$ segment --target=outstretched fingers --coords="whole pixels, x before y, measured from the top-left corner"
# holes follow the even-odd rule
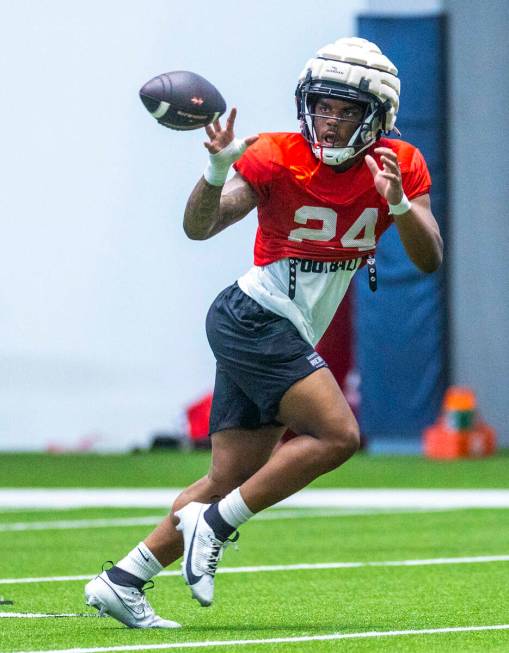
[[[233,106],[226,121],[224,130],[218,118],[212,123],[205,126],[206,133],[209,138],[209,142],[204,142],[204,145],[211,154],[216,154],[234,140],[235,136],[234,132],[235,122],[237,115],[237,108]],[[254,135],[243,139],[247,148],[258,140],[259,135]]]
[[[398,161],[388,157],[382,154],[381,160],[384,166],[384,172],[388,171],[398,176],[399,176],[400,172]]]
[[[376,162],[374,158],[370,155],[366,155],[365,158],[365,162],[373,176],[374,177],[381,171]]]
[[[233,135],[234,129],[235,120],[236,120],[237,111],[236,107],[233,107],[227,119],[226,126],[226,131],[232,135]]]
[[[387,147],[375,147],[374,152],[380,155],[384,155],[393,158],[397,161],[397,155],[395,151]]]
[[[396,183],[400,181],[400,177],[397,174],[385,171],[380,172],[380,177]]]
[[[209,142],[205,142],[204,145],[211,154],[216,153],[228,145],[234,138],[234,126],[237,110],[233,107],[227,119],[224,130],[218,117],[212,123],[205,126],[205,130],[209,138]]]

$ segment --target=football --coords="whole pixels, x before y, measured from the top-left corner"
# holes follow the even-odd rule
[[[145,84],[140,91],[140,97],[144,105],[149,112],[161,125],[176,130],[191,130],[203,127],[220,117],[226,110],[225,100],[213,84],[198,74],[187,71],[173,71],[156,76]]]

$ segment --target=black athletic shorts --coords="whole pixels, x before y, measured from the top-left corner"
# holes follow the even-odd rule
[[[210,433],[230,428],[255,429],[265,425],[278,425],[276,418],[282,396],[295,382],[327,364],[309,343],[305,341],[290,321],[266,309],[244,293],[236,283],[221,292],[210,307],[206,321],[207,336],[217,362],[215,385],[209,427]]]

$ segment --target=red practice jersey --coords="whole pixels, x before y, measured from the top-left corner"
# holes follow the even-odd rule
[[[259,222],[254,251],[254,264],[260,267],[284,258],[295,257],[320,261],[338,261],[363,256],[375,250],[377,240],[392,222],[387,203],[375,189],[371,172],[363,160],[342,173],[316,159],[307,142],[300,133],[264,133],[243,155],[234,165],[235,170],[251,185],[258,197],[258,216]],[[431,180],[424,158],[417,148],[401,140],[382,138],[367,150],[382,168],[380,156],[374,153],[375,147],[388,147],[397,153],[402,175],[403,188],[409,200],[429,192]]]

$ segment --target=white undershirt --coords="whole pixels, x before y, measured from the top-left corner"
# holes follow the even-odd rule
[[[305,340],[313,346],[317,344],[329,325],[348,288],[349,284],[361,262],[361,258],[336,263],[284,258],[265,266],[254,266],[237,281],[241,290],[265,308],[290,320]],[[293,299],[289,298],[290,260],[296,261],[296,278],[295,295]]]

